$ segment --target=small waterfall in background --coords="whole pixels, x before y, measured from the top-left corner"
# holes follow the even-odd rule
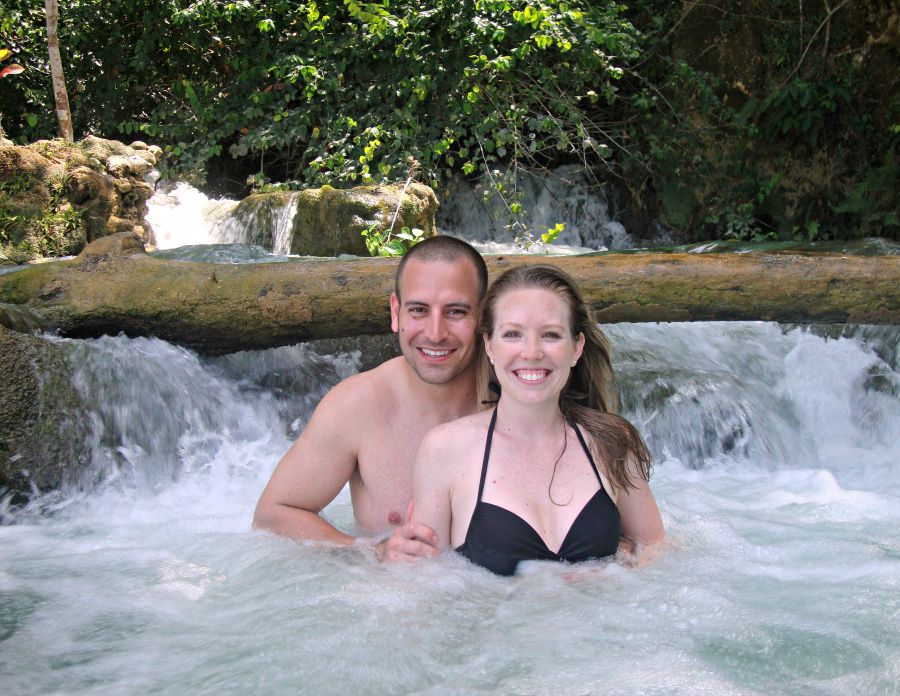
[[[299,193],[279,193],[256,196],[251,196],[239,203],[222,223],[220,236],[222,243],[235,243],[261,246],[275,255],[285,255],[290,254],[294,217],[297,212]]]
[[[565,230],[556,238],[555,245],[575,247],[585,251],[631,248],[635,243],[622,224],[611,219],[609,213],[615,190],[610,184],[599,185],[582,167],[567,165],[539,174],[526,170],[519,170],[515,185],[524,196],[520,202],[523,209],[522,221],[532,232],[535,239],[559,223],[565,223]],[[510,217],[502,201],[495,195],[485,205],[483,198],[486,191],[491,188],[490,180],[483,178],[477,182],[470,182],[460,175],[453,178],[448,185],[450,196],[442,201],[436,217],[438,227],[472,242],[500,245],[513,243],[517,234],[508,228]]]
[[[242,201],[212,201],[188,185],[180,183],[167,193],[159,193],[148,202],[150,213],[147,218],[157,235],[157,248],[165,250],[182,246],[206,244],[239,244],[259,247],[276,256],[290,254],[293,221],[297,210],[298,194],[289,192],[248,197]],[[610,218],[610,210],[617,194],[613,184],[599,184],[577,166],[565,165],[540,175],[524,170],[518,174],[517,185],[522,194],[523,223],[530,229],[535,240],[559,223],[565,223],[566,227],[552,244],[535,244],[528,253],[574,254],[600,250],[633,248],[635,242],[621,223]],[[436,220],[437,232],[457,236],[470,242],[483,253],[525,253],[525,249],[515,243],[516,233],[507,228],[509,217],[501,201],[495,196],[485,205],[482,200],[489,181],[470,182],[459,174],[448,183],[449,196],[441,198]],[[660,246],[676,244],[676,239],[660,226],[655,243]]]
[[[164,191],[158,191],[148,202],[149,211],[146,218],[154,231],[156,246],[160,249],[168,249],[190,245],[196,245],[227,242],[221,229],[239,203],[235,200],[211,200],[198,190],[183,182],[179,182],[173,187],[164,187]]]

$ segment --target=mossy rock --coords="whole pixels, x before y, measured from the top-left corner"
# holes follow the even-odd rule
[[[231,214],[233,222],[245,230],[248,240],[271,251],[308,256],[336,257],[343,254],[369,256],[362,233],[373,227],[380,232],[392,224],[403,190],[402,185],[371,186],[340,190],[327,186],[296,192],[277,192],[252,195],[242,200]],[[435,227],[434,218],[439,202],[430,187],[411,183],[404,195],[394,228],[397,232],[404,226],[423,230],[426,237],[433,236]]]
[[[79,143],[83,151],[89,155],[93,155],[103,162],[109,157],[114,155],[123,156],[128,156],[132,155],[136,152],[129,146],[117,141],[104,139],[93,136],[88,136]]]
[[[71,167],[77,168],[88,161],[80,149],[62,141],[39,141],[26,147],[12,146],[0,147],[0,262],[20,263],[48,256],[62,256],[77,253],[83,248],[87,238],[86,228],[78,212],[65,197]]]
[[[27,497],[32,491],[54,490],[65,484],[80,481],[89,460],[89,441],[90,425],[82,402],[72,383],[72,371],[66,360],[61,346],[44,339],[14,332],[0,326],[0,365],[4,378],[0,384],[0,487]]]
[[[297,211],[294,217],[290,249],[291,254],[319,256],[337,256],[343,254],[369,256],[362,233],[373,227],[380,232],[391,226],[396,210],[401,206],[393,230],[398,231],[404,226],[423,230],[427,238],[435,233],[434,217],[438,206],[438,199],[429,186],[413,183],[403,192],[402,184],[358,187],[347,190],[337,190],[330,187],[298,193]]]
[[[158,156],[149,150],[135,150],[123,144],[90,136],[77,145],[61,140],[41,140],[26,146],[0,145],[0,263],[15,264],[46,258],[78,254],[88,242],[110,234],[133,230],[147,243],[152,242],[152,231],[145,219],[148,211],[146,204],[154,189],[143,180],[143,174],[151,169]]]

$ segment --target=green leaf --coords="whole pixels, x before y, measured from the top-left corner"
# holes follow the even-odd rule
[[[405,253],[406,249],[402,242],[396,240],[386,243],[383,248],[388,253],[386,254],[392,256],[400,256]]]

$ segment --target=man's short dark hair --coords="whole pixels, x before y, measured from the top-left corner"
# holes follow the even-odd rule
[[[424,240],[413,246],[401,259],[396,272],[395,283],[395,294],[400,300],[400,280],[406,264],[413,259],[423,262],[431,262],[454,263],[462,259],[468,259],[473,265],[478,278],[478,297],[479,303],[486,294],[488,283],[488,271],[484,260],[477,250],[465,241],[445,235],[438,235]]]

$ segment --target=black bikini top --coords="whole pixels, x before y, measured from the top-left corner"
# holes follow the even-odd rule
[[[551,551],[536,530],[518,515],[500,506],[482,502],[482,497],[497,414],[495,407],[488,432],[477,500],[464,543],[455,550],[471,561],[499,575],[508,576],[514,575],[519,562],[526,560],[545,560],[577,562],[614,555],[618,547],[621,530],[620,516],[617,507],[605,490],[597,468],[580,430],[573,422],[568,421],[575,431],[600,484],[600,489],[585,505],[571,526],[557,554]]]

